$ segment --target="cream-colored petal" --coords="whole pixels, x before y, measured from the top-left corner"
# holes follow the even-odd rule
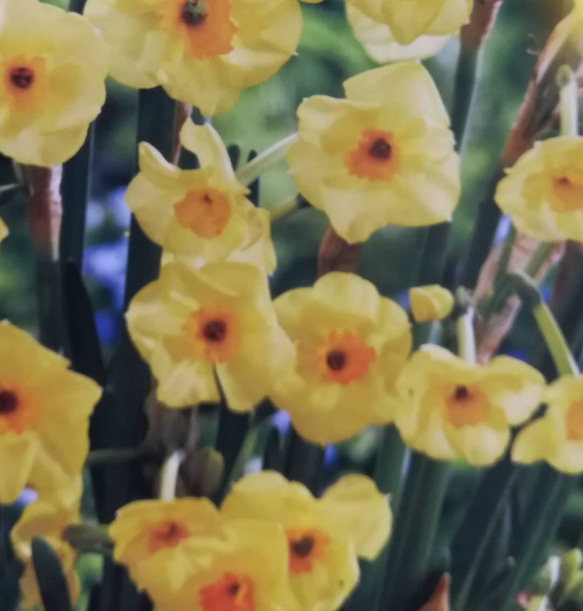
[[[392,516],[387,496],[380,493],[372,479],[358,474],[351,474],[341,478],[332,486],[326,490],[319,505],[322,512],[323,520],[334,525],[343,536],[349,536],[353,541],[358,555],[369,560],[373,560],[384,546],[389,536],[392,522]]]

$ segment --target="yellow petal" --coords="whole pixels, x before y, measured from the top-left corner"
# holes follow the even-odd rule
[[[410,289],[409,294],[411,311],[415,321],[419,323],[423,322],[441,320],[445,318],[451,313],[454,303],[454,298],[450,291],[438,285],[431,285],[429,286],[417,287]]]
[[[510,431],[507,427],[495,428],[488,423],[482,423],[475,426],[456,427],[450,426],[445,427],[445,434],[458,456],[462,458],[472,465],[479,467],[491,465],[501,459],[507,448],[510,438]]]
[[[0,463],[6,466],[0,471],[0,504],[12,504],[18,497],[28,482],[34,459],[39,443],[37,435],[31,431],[19,434],[6,433],[0,434]]]
[[[9,232],[7,227],[1,219],[0,220],[0,242],[5,239],[8,235]]]
[[[321,501],[320,507],[328,520],[335,524],[339,531],[349,536],[354,543],[357,554],[361,557],[372,560],[376,557],[385,544],[390,534],[392,518],[387,497],[379,492],[374,482],[370,478],[360,475],[354,474],[343,477],[325,491]],[[361,519],[366,514],[366,520]]]
[[[559,432],[550,420],[543,417],[538,419],[527,425],[519,432],[512,446],[512,461],[525,464],[531,464],[538,461],[548,459],[556,454],[558,446],[561,442]]]

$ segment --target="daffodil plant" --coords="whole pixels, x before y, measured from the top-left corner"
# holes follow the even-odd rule
[[[0,610],[62,611],[516,611],[567,611],[583,608],[580,551],[546,561],[583,471],[583,386],[577,358],[583,344],[580,274],[583,262],[583,139],[579,134],[577,69],[583,64],[583,1],[566,2],[559,25],[550,26],[522,105],[474,221],[471,247],[447,274],[448,237],[463,187],[464,146],[472,129],[468,113],[479,88],[483,46],[495,24],[502,0],[344,0],[348,29],[377,67],[353,75],[343,83],[344,97],[311,94],[297,107],[297,122],[283,139],[245,158],[210,122],[236,105],[244,91],[275,76],[292,57],[302,58],[305,7],[297,0],[72,0],[67,10],[36,0],[0,0],[0,153],[11,161],[16,182],[0,190],[24,192],[36,274],[38,325],[32,334],[6,321],[0,323],[0,537]],[[123,195],[131,215],[121,336],[109,364],[104,359],[82,270],[88,193],[93,173],[93,136],[105,100],[108,75],[122,87],[139,90],[137,168]],[[277,259],[271,229],[305,208],[314,208],[326,223],[311,283],[294,280],[276,294]],[[399,261],[362,259],[370,239],[382,241],[389,226],[416,236],[418,267],[400,296],[375,283],[376,270]],[[344,443],[372,437],[375,457],[367,469],[326,470],[327,457]],[[450,110],[423,59],[437,55],[447,44],[459,54]],[[502,346],[521,304],[541,348],[528,357],[505,354]],[[264,173],[285,162],[294,194],[266,204],[260,190]],[[75,567],[89,553],[100,560],[100,580],[89,594]],[[466,499],[453,493],[459,472],[475,482]],[[552,268],[550,304],[542,295]],[[0,219],[0,240],[10,239],[8,226]],[[496,231],[504,235],[501,246],[493,246]]]

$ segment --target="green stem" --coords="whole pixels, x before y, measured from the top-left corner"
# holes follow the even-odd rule
[[[94,450],[89,453],[85,463],[86,466],[94,466],[107,465],[132,461],[140,460],[150,455],[142,446],[132,448],[110,449]]]
[[[494,287],[497,287],[500,281],[504,276],[507,273],[512,251],[516,237],[516,231],[513,225],[511,226],[503,244],[498,267],[494,284]]]
[[[284,159],[290,146],[297,140],[297,134],[292,134],[276,143],[239,168],[236,172],[236,176],[239,182],[245,185],[248,185],[261,176],[264,172],[283,159]]]
[[[269,210],[272,223],[284,218],[288,217],[305,206],[307,202],[297,195],[288,200],[277,205]]]
[[[67,526],[63,534],[64,540],[76,549],[87,548],[94,548],[98,547],[109,548],[113,547],[113,542],[109,536],[107,526],[102,525],[76,524]]]
[[[62,264],[71,260],[75,262],[80,270],[82,270],[85,233],[86,213],[91,183],[91,171],[93,156],[94,137],[95,125],[91,124],[85,142],[76,155],[64,164],[61,188],[63,212],[60,237],[60,260]]]
[[[284,474],[288,479],[301,482],[314,493],[318,491],[323,470],[324,448],[320,446],[310,443],[304,440],[292,429],[290,436]]]
[[[452,119],[452,130],[456,139],[456,146],[458,151],[463,152],[465,143],[466,130],[469,114],[473,101],[478,70],[479,50],[474,47],[473,48],[461,49],[456,71],[455,80],[456,94],[454,98],[453,106],[451,115]]]

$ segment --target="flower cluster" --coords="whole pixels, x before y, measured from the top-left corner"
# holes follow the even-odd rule
[[[246,476],[236,483],[218,510],[209,500],[184,498],[173,501],[138,501],[123,507],[110,527],[116,560],[127,566],[136,584],[147,591],[158,608],[164,611],[187,609],[206,611],[263,611],[313,609],[332,611],[339,608],[358,582],[358,557],[373,560],[385,544],[391,529],[391,514],[386,497],[379,493],[371,479],[358,475],[349,475],[342,478],[317,499],[301,484],[288,481],[277,472],[266,471]]]

